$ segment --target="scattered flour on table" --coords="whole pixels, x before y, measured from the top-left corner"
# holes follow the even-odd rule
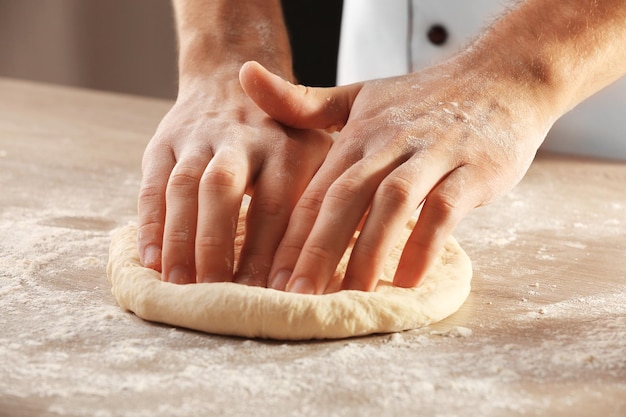
[[[104,271],[109,243],[108,230],[93,231],[63,227],[62,222],[41,221],[50,214],[0,212],[0,233],[5,236],[0,245],[0,393],[30,401],[38,397],[45,405],[41,415],[158,417],[163,416],[249,415],[272,416],[288,411],[293,416],[331,415],[335,416],[422,415],[453,416],[465,415],[467,410],[482,416],[521,415],[551,404],[538,404],[522,386],[525,381],[561,384],[574,377],[594,381],[608,374],[615,378],[618,389],[626,391],[623,343],[626,338],[626,290],[610,295],[572,300],[543,306],[544,314],[530,313],[509,319],[510,330],[501,330],[511,342],[505,344],[498,333],[487,333],[480,328],[441,324],[438,328],[340,341],[300,343],[283,343],[212,336],[144,322],[116,306]],[[576,340],[565,326],[558,332],[544,330],[541,324],[550,320],[573,321],[593,339]],[[599,311],[612,312],[608,323],[596,324]]]
[[[473,331],[469,328],[461,326],[455,326],[445,331],[432,331],[431,334],[434,335],[438,335],[446,337],[468,337],[472,335]]]

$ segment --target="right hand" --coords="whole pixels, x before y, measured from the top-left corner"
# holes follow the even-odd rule
[[[143,174],[138,202],[139,223],[138,246],[142,265],[162,272],[163,280],[176,283],[232,281],[253,285],[265,286],[274,254],[287,226],[292,209],[324,158],[332,142],[330,136],[319,130],[299,130],[286,127],[273,120],[253,103],[243,92],[235,74],[224,81],[217,77],[198,80],[181,91],[175,104],[163,119],[145,151],[142,163]],[[234,236],[240,207],[244,193],[252,196],[247,223],[246,237],[238,267],[234,277]]]
[[[479,61],[461,56],[434,67],[402,76],[331,88],[295,86],[252,62],[242,68],[244,89],[255,102],[275,119],[295,128],[341,128],[326,158],[293,210],[288,228],[274,258],[269,284],[273,288],[308,294],[323,294],[335,286],[332,279],[338,263],[359,228],[360,233],[354,245],[341,289],[373,291],[382,273],[387,257],[410,218],[419,210],[419,217],[405,245],[394,276],[394,284],[401,287],[417,286],[438,257],[446,240],[463,217],[472,209],[489,203],[512,188],[523,177],[552,122],[550,95],[538,93],[500,69],[504,62],[496,59]]]

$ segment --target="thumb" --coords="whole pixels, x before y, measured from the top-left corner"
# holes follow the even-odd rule
[[[345,86],[328,88],[319,88],[295,85],[270,72],[258,63],[250,60],[241,67],[239,75],[240,84],[247,95],[264,111],[275,120],[293,128],[302,128],[325,129],[331,131],[340,130],[347,122],[354,99],[362,87],[362,83]]]

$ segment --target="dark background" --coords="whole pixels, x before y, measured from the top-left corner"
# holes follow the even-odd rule
[[[342,9],[343,1],[339,0],[283,0],[282,5],[287,27],[289,31],[294,61],[294,70],[299,82],[307,85],[320,86],[334,86],[336,81],[336,71]]]

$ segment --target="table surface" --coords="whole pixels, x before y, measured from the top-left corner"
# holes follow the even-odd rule
[[[135,203],[140,179],[140,162],[143,149],[171,102],[0,79],[0,416],[275,416],[279,415],[358,416],[490,416],[543,415],[556,416],[626,416],[626,163],[540,154],[518,187],[491,205],[473,211],[454,233],[474,263],[473,292],[458,313],[437,325],[408,332],[333,341],[287,343],[216,336],[145,322],[116,306],[105,271],[111,229],[136,221]]]

